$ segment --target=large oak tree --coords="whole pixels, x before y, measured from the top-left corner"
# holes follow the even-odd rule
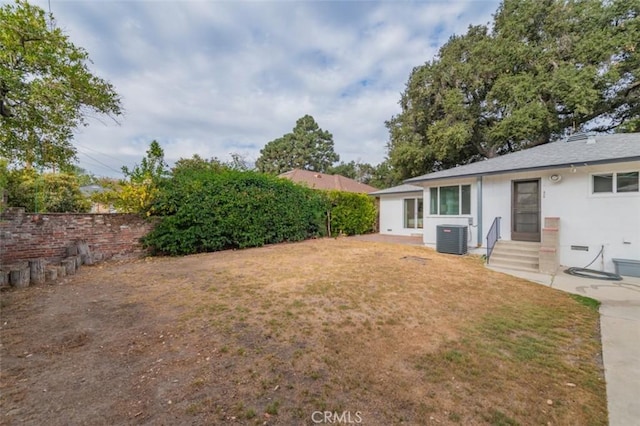
[[[640,131],[640,0],[504,0],[498,8],[491,26],[471,26],[463,36],[454,36],[440,49],[438,57],[413,70],[400,101],[402,112],[386,122],[390,135],[388,150],[390,164],[402,179],[553,141],[576,131]]]
[[[67,36],[54,25],[53,17],[48,15],[40,8],[21,0],[13,4],[6,4],[0,7],[0,155],[19,165],[63,166],[75,159],[76,150],[71,142],[74,129],[87,123],[87,117],[104,114],[113,117],[121,114],[120,98],[110,83],[92,74],[88,69],[89,57],[86,51],[70,42]]]

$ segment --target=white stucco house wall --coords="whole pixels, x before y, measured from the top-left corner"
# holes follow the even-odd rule
[[[387,235],[410,236],[421,236],[423,233],[423,222],[424,218],[423,205],[423,195],[424,187],[407,184],[373,192],[368,195],[379,197],[380,201],[379,206],[379,233]]]
[[[584,267],[602,250],[602,254],[592,267],[610,272],[614,271],[614,258],[640,260],[640,133],[597,135],[577,134],[565,140],[546,144],[510,154],[409,179],[401,186],[371,193],[380,199],[380,232],[395,235],[411,235],[421,231],[407,226],[406,198],[419,198],[420,194],[415,189],[422,188],[422,234],[425,245],[435,246],[437,226],[445,223],[468,226],[469,249],[487,249],[487,234],[495,221],[500,221],[500,240],[539,242],[554,229],[544,227],[553,226],[557,232],[557,260],[561,265]]]

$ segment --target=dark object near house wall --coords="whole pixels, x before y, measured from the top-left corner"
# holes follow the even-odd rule
[[[564,272],[570,275],[586,278],[597,279],[601,280],[614,281],[621,281],[622,277],[616,273],[613,273],[602,271],[585,268],[572,267],[565,270]]]
[[[640,277],[640,261],[638,260],[627,259],[613,258],[612,261],[614,262],[616,274],[624,276],[635,277]]]
[[[467,239],[467,226],[463,225],[437,225],[436,246],[436,250],[440,253],[456,254],[461,255],[466,254],[468,250]]]

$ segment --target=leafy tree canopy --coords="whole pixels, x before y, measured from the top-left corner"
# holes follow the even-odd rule
[[[365,165],[362,163],[357,163],[354,161],[350,161],[349,163],[341,162],[334,166],[332,166],[327,169],[327,173],[331,175],[339,175],[355,180],[362,183],[366,183],[363,178],[363,176],[359,176],[359,171],[360,167]],[[368,163],[367,166],[371,166]]]
[[[7,181],[8,203],[9,207],[23,207],[28,212],[54,212],[58,213],[67,212],[81,213],[90,211],[90,201],[80,191],[80,187],[77,176],[69,173],[47,173],[41,174],[33,169],[9,170],[6,176]]]
[[[347,163],[341,162],[338,165],[330,167],[327,172],[329,174],[337,174],[380,189],[391,187],[400,183],[392,169],[390,168],[389,163],[385,161],[375,166],[368,163],[363,163],[351,161]]]
[[[71,143],[73,129],[81,125],[86,125],[86,117],[97,114],[104,114],[114,117],[121,114],[120,99],[109,82],[92,75],[87,66],[89,59],[87,52],[71,43],[68,38],[60,29],[53,26],[53,17],[47,18],[43,10],[22,0],[18,0],[15,4],[6,4],[0,7],[0,141],[0,154],[15,164],[50,166],[63,166],[75,158],[76,150]]]
[[[80,187],[96,184],[98,180],[98,178],[90,172],[83,168],[76,165],[69,165],[61,169],[62,172],[76,176],[76,178]]]
[[[230,170],[239,171],[250,171],[254,168],[246,158],[246,157],[238,153],[230,153],[231,160],[224,163]]]
[[[402,112],[386,122],[391,136],[388,145],[389,162],[400,178],[406,178],[549,142],[576,131],[640,131],[640,0],[504,0],[498,8],[491,26],[471,26],[463,36],[454,36],[442,47],[434,60],[414,68],[400,101]]]
[[[194,171],[222,172],[225,168],[224,164],[217,158],[205,159],[195,153],[191,158],[181,158],[176,161],[173,168],[170,170],[173,176],[179,175],[183,173]]]
[[[257,171],[273,174],[279,174],[297,168],[325,173],[330,166],[339,160],[339,156],[334,150],[333,134],[321,129],[312,116],[306,115],[297,121],[292,133],[287,134],[266,144],[260,152],[260,156],[256,162]]]
[[[227,170],[244,171],[248,171],[252,168],[249,165],[247,160],[241,155],[237,153],[231,153],[231,161],[224,162],[216,157],[209,159],[205,159],[196,153],[190,158],[180,158],[176,162],[170,172],[175,176],[184,173],[196,171],[205,171],[219,173]]]
[[[8,169],[8,163],[6,159],[0,157],[0,192],[6,188],[9,170]]]
[[[150,144],[145,156],[139,165],[136,165],[131,169],[125,166],[121,168],[126,178],[119,189],[119,191],[113,199],[113,205],[120,211],[125,212],[140,213],[148,215],[152,215],[152,206],[158,196],[160,185],[164,183],[169,174],[167,165],[164,159],[164,151],[158,142],[153,140]],[[113,194],[106,194],[106,198]]]
[[[9,173],[7,160],[0,157],[0,213],[3,212],[6,207],[6,199],[8,195],[7,189],[8,181],[8,175]]]
[[[379,189],[383,189],[388,188],[401,184],[402,180],[397,173],[391,166],[388,160],[386,160],[373,167],[371,174],[371,177],[367,183],[372,186]]]
[[[122,167],[122,172],[131,182],[138,183],[150,180],[157,183],[168,175],[168,167],[164,159],[164,151],[160,145],[155,139],[150,144],[146,152],[146,156],[142,159],[140,164],[135,166],[131,169],[125,166]]]

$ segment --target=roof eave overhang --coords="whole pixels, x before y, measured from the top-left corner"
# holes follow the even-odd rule
[[[419,185],[426,182],[433,182],[447,180],[470,178],[493,175],[497,175],[515,173],[523,173],[544,170],[576,167],[574,168],[589,166],[593,165],[608,164],[627,162],[640,161],[640,156],[633,157],[627,157],[614,159],[598,160],[583,162],[564,163],[551,165],[526,168],[508,169],[504,170],[483,172],[465,174],[453,175],[444,177],[426,178],[422,178],[418,177],[405,180],[403,183],[410,184]]]
[[[422,192],[422,188],[415,188],[417,189],[409,190],[396,191],[386,192],[379,192],[379,191],[368,193],[368,195],[376,197],[383,195],[389,195],[402,194],[413,193]]]

